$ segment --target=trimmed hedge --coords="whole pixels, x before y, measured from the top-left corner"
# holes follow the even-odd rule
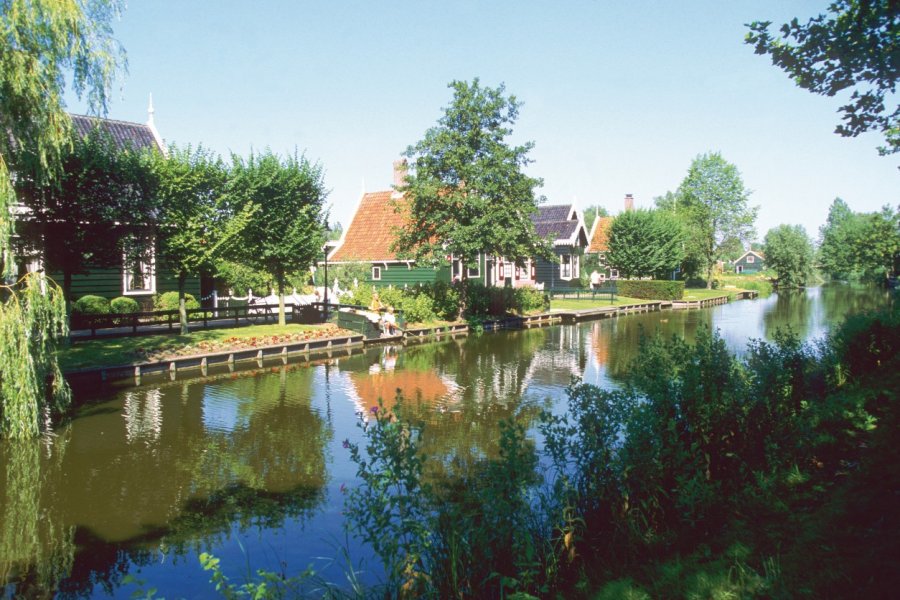
[[[140,312],[140,306],[138,302],[132,298],[121,296],[110,301],[110,312],[118,314],[128,314]]]
[[[616,283],[618,295],[628,297],[653,300],[679,300],[684,297],[685,281],[648,280],[617,280]]]
[[[106,298],[94,295],[85,295],[77,300],[74,304],[73,309],[76,313],[88,315],[105,314],[110,314],[110,302]]]
[[[154,309],[158,311],[175,310],[179,310],[179,296],[177,291],[169,291],[155,297],[154,302]],[[193,309],[200,308],[200,304],[193,295],[185,292],[185,303],[187,309]]]

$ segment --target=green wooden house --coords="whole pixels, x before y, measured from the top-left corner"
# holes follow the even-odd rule
[[[154,296],[169,291],[177,291],[177,278],[174,273],[156,268],[158,248],[140,248],[138,252],[127,252],[140,258],[128,259],[123,248],[122,264],[117,267],[86,267],[86,273],[73,275],[72,284],[72,297],[74,301],[85,295],[96,295],[110,299],[121,296],[132,297],[146,309],[152,308]],[[98,127],[115,142],[116,147],[123,150],[129,148],[137,150],[152,149],[165,152],[165,148],[153,122],[153,110],[151,102],[147,124],[77,115],[71,115],[73,129],[77,134],[85,136]],[[40,248],[35,248],[31,253],[27,269],[32,270],[42,269]],[[199,298],[201,290],[199,277],[189,277],[185,291]],[[62,281],[62,273],[51,272],[47,274],[58,282]]]
[[[745,274],[758,273],[765,270],[765,258],[761,251],[748,250],[740,257],[734,261],[734,269],[736,274]]]
[[[451,282],[451,260],[446,260],[437,265],[419,265],[415,261],[401,258],[392,249],[396,229],[404,225],[404,216],[394,210],[394,201],[399,197],[394,191],[381,191],[363,194],[353,219],[328,256],[328,265],[353,264],[364,264],[367,269],[367,276],[364,282],[380,287],[394,286],[401,288],[421,283]],[[340,282],[346,287],[350,282]]]

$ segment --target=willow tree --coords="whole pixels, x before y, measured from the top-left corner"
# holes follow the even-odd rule
[[[26,159],[40,166],[38,177],[51,178],[58,172],[61,153],[69,144],[71,124],[63,106],[64,88],[68,79],[79,96],[86,96],[95,112],[105,110],[108,92],[122,57],[121,49],[111,36],[110,20],[119,13],[116,0],[0,0],[0,167],[0,269],[6,280],[14,279],[17,269],[12,250],[16,198],[10,173]],[[66,332],[64,300],[58,286],[40,275],[29,275],[16,283],[2,288],[3,301],[0,313],[0,435],[16,438],[38,435],[48,417],[68,403],[69,392],[59,372],[55,356],[56,340]]]
[[[237,261],[271,275],[277,286],[279,301],[279,324],[285,325],[284,290],[288,274],[306,270],[320,256],[324,242],[325,220],[324,202],[327,195],[324,185],[322,166],[296,154],[283,159],[268,150],[260,154],[252,153],[247,160],[234,155],[227,188],[227,192],[236,210],[243,210],[252,205],[258,206],[242,230],[239,247],[234,254]]]

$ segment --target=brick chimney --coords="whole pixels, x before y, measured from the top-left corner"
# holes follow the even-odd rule
[[[392,195],[395,198],[401,195],[396,188],[401,187],[405,185],[405,178],[408,172],[408,163],[406,159],[393,161],[393,185],[394,191]]]
[[[625,195],[624,204],[624,209],[626,212],[634,210],[634,200],[632,194],[629,193]]]

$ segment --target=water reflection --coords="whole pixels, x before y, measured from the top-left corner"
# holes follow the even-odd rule
[[[604,386],[616,386],[637,356],[641,335],[679,336],[691,343],[701,328],[718,328],[732,350],[742,351],[750,338],[770,337],[787,325],[806,337],[819,335],[848,311],[882,306],[890,299],[881,292],[833,286],[700,310],[643,313],[572,325],[480,335],[408,347],[384,346],[327,361],[147,387],[76,392],[96,400],[53,436],[36,442],[0,444],[0,583],[13,582],[7,594],[31,596],[110,594],[127,598],[132,590],[119,587],[123,576],[138,569],[165,596],[204,595],[207,577],[190,554],[210,549],[242,575],[246,561],[259,568],[258,556],[271,551],[298,573],[318,556],[335,556],[334,538],[342,538],[342,487],[355,485],[355,469],[340,443],[346,438],[360,441],[357,414],[367,415],[380,401],[391,408],[398,388],[402,389],[415,416],[425,422],[424,449],[429,456],[428,475],[436,480],[470,472],[480,459],[499,457],[499,421],[508,419],[531,428],[540,410],[566,411],[565,388],[574,376]],[[345,574],[339,566],[319,570],[334,581]]]
[[[14,581],[14,595],[44,595],[56,588],[77,595],[90,593],[95,584],[111,590],[126,572],[128,563],[142,565],[160,554],[178,554],[217,543],[234,528],[274,528],[288,518],[306,518],[321,503],[328,476],[324,449],[332,431],[310,405],[311,369],[282,369],[278,373],[245,377],[212,385],[198,382],[129,390],[100,410],[94,406],[89,417],[76,419],[56,435],[41,442],[0,444],[0,461],[6,470],[0,493],[3,502],[3,525],[0,529],[0,581]]]

